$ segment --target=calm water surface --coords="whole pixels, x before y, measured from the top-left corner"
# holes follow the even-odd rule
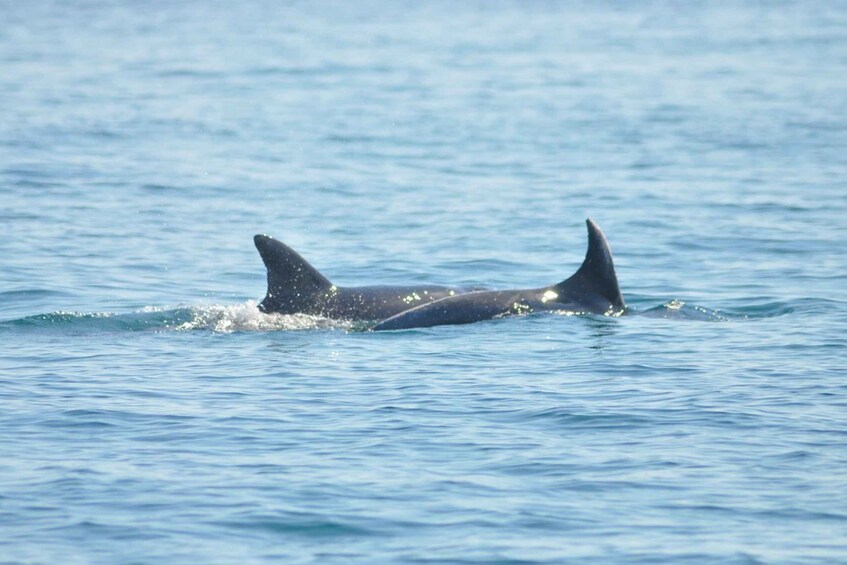
[[[768,3],[486,3],[60,2],[0,2],[0,517],[0,563],[158,562],[847,563],[847,472],[847,4],[835,2]],[[634,315],[618,318],[536,315],[461,326],[376,334],[327,320],[261,315],[255,305],[265,292],[264,268],[252,244],[253,233],[269,233],[289,243],[339,285],[424,282],[509,288],[547,285],[569,276],[583,259],[587,216],[602,225],[615,254],[621,286]]]

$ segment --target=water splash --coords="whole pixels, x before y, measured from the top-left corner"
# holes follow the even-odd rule
[[[350,329],[350,323],[301,313],[288,315],[272,313],[267,315],[259,310],[255,301],[248,301],[247,303],[234,305],[214,305],[192,308],[193,318],[178,325],[174,329],[179,331],[198,330],[205,330],[222,333],[257,331],[262,332],[282,330],[286,331],[320,329]]]
[[[106,312],[87,313],[59,311],[0,322],[0,329],[56,331],[75,333],[109,333],[129,331],[207,331],[217,333],[285,331],[321,329],[351,329],[352,323],[303,314],[284,315],[261,313],[255,301],[249,301],[241,304],[229,305],[212,305],[177,307],[160,307],[148,306],[139,311],[121,314]]]

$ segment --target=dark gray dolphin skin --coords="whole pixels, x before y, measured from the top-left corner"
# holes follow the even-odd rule
[[[418,328],[454,324],[465,324],[508,315],[517,315],[540,311],[564,311],[610,315],[621,315],[626,308],[618,283],[609,246],[601,230],[592,220],[588,218],[588,250],[583,263],[573,276],[555,285],[535,289],[492,291],[481,291],[448,297],[404,311],[375,325],[372,330],[376,331]]]
[[[296,252],[280,241],[265,235],[255,235],[254,242],[267,269],[267,295],[258,307],[262,312],[288,314],[301,313],[335,319],[355,321],[372,321],[385,319],[416,306],[471,290],[461,288],[432,285],[341,287],[334,285]]]

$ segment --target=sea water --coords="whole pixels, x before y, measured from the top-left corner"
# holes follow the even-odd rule
[[[0,563],[163,562],[776,563],[847,562],[847,6],[842,2],[268,2],[52,2],[0,2]],[[522,288],[558,283],[578,268],[586,249],[585,217],[598,221],[610,241],[629,314],[622,317],[538,314],[466,325],[381,333],[320,317],[261,315],[255,306],[265,293],[265,271],[251,238],[262,232],[286,241],[337,285],[424,283]]]

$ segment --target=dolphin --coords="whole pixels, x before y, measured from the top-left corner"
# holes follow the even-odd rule
[[[258,307],[262,312],[288,314],[301,313],[334,319],[354,321],[369,321],[382,320],[419,305],[473,290],[460,288],[434,285],[339,287],[333,284],[295,251],[283,243],[266,235],[255,235],[254,242],[267,269],[267,294]]]
[[[409,329],[454,324],[465,324],[510,315],[519,315],[540,311],[562,311],[599,314],[615,316],[624,313],[626,307],[618,283],[609,246],[600,228],[590,218],[586,220],[588,231],[588,249],[582,265],[572,276],[557,284],[540,288],[496,291],[480,291],[447,297],[414,307],[381,321],[372,327],[372,331]]]

